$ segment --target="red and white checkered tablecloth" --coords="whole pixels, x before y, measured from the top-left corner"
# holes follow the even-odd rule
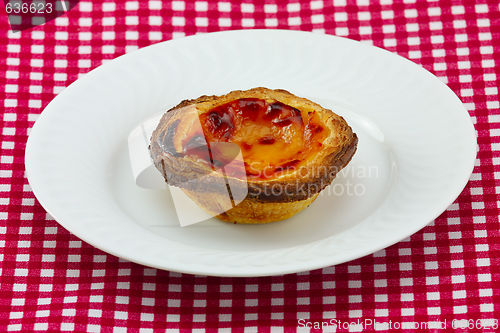
[[[202,332],[305,331],[327,322],[331,331],[356,331],[397,331],[398,325],[411,322],[441,329],[444,321],[449,332],[455,320],[467,319],[469,327],[490,326],[481,331],[497,331],[500,318],[500,240],[499,229],[500,161],[500,108],[498,95],[500,66],[500,10],[498,1],[344,0],[287,2],[278,0],[252,1],[119,1],[81,0],[76,7],[57,19],[35,28],[15,33],[11,31],[4,5],[0,6],[0,101],[1,105],[0,216],[0,331],[40,332],[138,332],[193,331]],[[152,269],[107,254],[83,242],[57,224],[35,199],[24,173],[24,150],[30,129],[46,105],[68,85],[90,70],[122,54],[162,41],[194,34],[223,30],[273,28],[312,31],[346,37],[381,47],[410,59],[438,76],[459,96],[469,111],[478,134],[479,153],[474,171],[466,188],[445,212],[421,231],[391,247],[351,262],[305,273],[255,278],[228,278],[196,276]],[[352,322],[368,325],[346,325]]]

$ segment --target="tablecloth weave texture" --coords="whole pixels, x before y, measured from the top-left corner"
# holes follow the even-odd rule
[[[500,319],[500,241],[499,228],[500,158],[500,108],[498,95],[500,66],[500,10],[498,1],[443,1],[398,0],[273,1],[107,1],[79,1],[75,8],[54,20],[35,28],[15,33],[11,31],[4,7],[0,5],[0,101],[1,105],[0,218],[0,331],[40,332],[163,332],[167,329],[200,332],[305,331],[321,322],[355,322],[369,320],[380,322],[445,322],[450,331],[453,320],[466,319],[478,326],[478,319]],[[276,28],[310,31],[346,37],[383,48],[410,59],[436,75],[459,96],[469,111],[477,131],[479,150],[474,171],[464,191],[444,213],[418,233],[386,249],[348,263],[303,273],[260,278],[223,278],[188,275],[148,268],[107,254],[81,241],[56,223],[35,199],[24,173],[24,150],[30,129],[46,105],[68,85],[92,69],[120,55],[165,40],[224,29]],[[385,326],[341,325],[336,331],[389,331]]]

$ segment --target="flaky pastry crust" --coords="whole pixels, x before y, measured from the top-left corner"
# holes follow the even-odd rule
[[[185,100],[169,110],[164,114],[151,138],[150,153],[155,165],[169,185],[179,187],[204,210],[225,221],[241,223],[266,223],[288,218],[307,207],[325,187],[329,185],[340,170],[347,165],[356,151],[358,138],[344,118],[310,100],[296,96],[285,90],[274,90],[261,87],[244,91],[238,90],[222,96],[204,96],[191,100]],[[270,179],[258,180],[231,178],[231,187],[236,186],[249,191],[244,201],[222,214],[214,214],[210,207],[217,204],[221,196],[227,196],[228,188],[216,177],[223,177],[208,166],[187,155],[181,154],[179,139],[185,129],[181,120],[191,114],[197,116],[218,106],[243,98],[255,98],[273,102],[277,101],[297,109],[301,112],[316,112],[323,126],[329,130],[328,135],[322,142],[322,149],[311,156],[306,165],[302,166],[295,171],[282,174]],[[281,191],[273,190],[280,187]]]

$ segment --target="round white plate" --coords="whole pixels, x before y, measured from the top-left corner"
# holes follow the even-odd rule
[[[472,171],[476,154],[475,132],[467,111],[449,88],[430,73],[410,61],[384,50],[339,37],[294,31],[268,30],[244,30],[199,35],[157,44],[120,57],[92,71],[66,89],[47,106],[33,128],[26,148],[26,168],[30,184],[43,207],[65,228],[83,240],[113,255],[152,267],[186,273],[221,276],[265,276],[304,271],[341,263],[367,255],[410,236],[442,213],[462,191]],[[315,101],[345,117],[359,137],[358,151],[349,165],[309,208],[289,220],[263,225],[236,225],[212,219],[192,226],[180,228],[169,190],[144,190],[135,185],[128,154],[127,138],[131,130],[144,120],[175,105],[184,99],[258,86],[286,89],[295,94]]]

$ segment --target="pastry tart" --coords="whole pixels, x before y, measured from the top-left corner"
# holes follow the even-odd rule
[[[164,114],[151,138],[150,151],[154,163],[169,185],[180,187],[186,194],[204,210],[224,221],[239,223],[267,223],[289,218],[310,205],[324,188],[330,184],[338,172],[349,163],[357,148],[357,136],[343,118],[313,102],[296,96],[284,90],[273,90],[265,88],[255,88],[244,91],[234,91],[222,96],[202,96],[193,100],[185,100]]]

